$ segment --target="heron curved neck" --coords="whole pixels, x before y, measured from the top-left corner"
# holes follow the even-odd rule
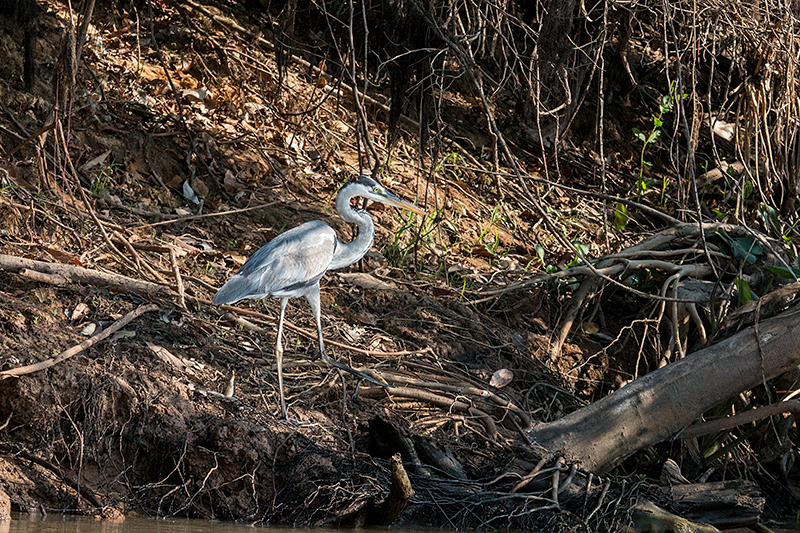
[[[339,216],[347,222],[356,224],[358,228],[358,233],[355,239],[348,243],[339,242],[330,265],[327,269],[336,269],[351,265],[363,257],[370,247],[374,238],[374,223],[372,218],[366,210],[359,210],[351,207],[350,202],[354,195],[341,190],[337,197],[336,208]]]

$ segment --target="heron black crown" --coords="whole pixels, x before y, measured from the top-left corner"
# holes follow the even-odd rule
[[[370,177],[365,175],[360,175],[353,178],[348,183],[354,183],[362,185],[368,187],[372,187],[380,184],[374,180]]]

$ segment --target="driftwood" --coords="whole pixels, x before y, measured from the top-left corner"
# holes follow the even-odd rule
[[[662,491],[666,506],[672,511],[690,521],[706,523],[721,529],[730,529],[750,526],[757,523],[764,507],[765,500],[755,483],[742,480],[729,480],[731,481],[705,483],[685,484],[663,487]]]
[[[391,474],[391,486],[389,494],[384,501],[379,504],[368,507],[367,514],[366,523],[385,526],[392,525],[405,509],[410,499],[414,494],[408,475],[404,469],[400,453],[396,453],[390,458]]]
[[[696,533],[719,533],[719,529],[711,525],[694,522],[682,517],[670,513],[650,502],[646,500],[641,500],[632,508],[633,531],[640,532],[650,531],[651,532],[664,532],[673,531],[677,532],[690,531]],[[629,527],[626,531],[631,531]]]
[[[150,282],[138,280],[117,274],[101,272],[77,266],[59,263],[52,263],[22,258],[14,256],[0,254],[0,270],[11,272],[20,273],[25,270],[25,275],[30,278],[36,275],[31,272],[38,272],[49,276],[38,279],[50,283],[62,277],[65,282],[91,285],[108,289],[115,292],[132,293],[149,298],[160,296],[173,297],[175,294],[173,290],[166,286]],[[49,277],[50,281],[46,281]]]
[[[534,426],[528,433],[529,439],[552,453],[563,454],[566,459],[591,472],[604,473],[636,451],[677,436],[708,410],[742,391],[748,390],[797,366],[800,361],[800,328],[797,309],[793,308],[774,318],[761,322],[717,344],[694,353],[632,382],[613,393],[556,421]]]

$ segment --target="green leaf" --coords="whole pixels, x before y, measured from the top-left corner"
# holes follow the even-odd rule
[[[778,212],[771,206],[762,203],[760,205],[765,226],[770,227],[777,231],[780,226],[780,217]]]
[[[796,268],[792,268],[791,271],[781,267],[769,266],[765,266],[766,270],[777,277],[782,278],[791,279],[800,278],[800,269]]]
[[[639,129],[634,127],[632,130],[633,134],[641,141],[646,143],[646,137],[644,133],[640,130]]]
[[[576,250],[585,257],[589,254],[589,247],[588,245],[578,241],[574,241],[572,246],[575,246]]]
[[[720,235],[729,247],[731,251],[731,255],[734,259],[751,264],[755,263],[758,257],[763,254],[763,248],[753,237],[749,235],[741,237],[735,239],[731,237],[723,230],[719,230]]]
[[[538,257],[544,266],[545,262],[545,251],[542,245],[538,244],[534,244],[534,249]]]
[[[582,255],[585,259],[589,253],[589,246],[579,241],[573,241],[572,243],[576,251],[576,255],[574,259],[569,263],[569,266],[580,263],[581,261],[580,256]]]
[[[656,139],[660,136],[661,132],[660,130],[653,130],[647,140],[647,144],[653,143]]]
[[[762,246],[757,242],[756,242],[754,237],[750,236],[743,236],[743,237],[736,239],[737,253],[742,255],[744,259],[748,264],[752,264],[756,262],[758,256],[763,254]]]
[[[660,128],[662,125],[663,127],[663,121],[658,117],[653,116],[653,123],[655,128]]]
[[[629,218],[626,205],[619,202],[616,202],[614,209],[614,224],[619,230],[624,231],[626,228]]]
[[[750,301],[758,299],[758,296],[753,293],[750,288],[748,283],[740,277],[736,279],[736,287],[738,294],[738,306],[740,307]]]

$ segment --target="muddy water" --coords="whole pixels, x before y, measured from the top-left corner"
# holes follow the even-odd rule
[[[297,529],[273,527],[253,527],[246,525],[204,520],[137,518],[131,518],[118,522],[96,520],[92,518],[56,515],[30,517],[30,515],[14,515],[11,521],[0,521],[0,533],[244,533],[259,530],[271,533],[331,533],[337,529]],[[790,517],[778,524],[772,523],[772,531],[776,533],[800,533],[800,517]],[[437,532],[442,533],[440,529],[431,530],[391,528],[398,533],[424,533]],[[736,529],[729,533],[753,533],[748,529]],[[372,532],[388,531],[388,528],[371,528]],[[362,532],[371,530],[361,529]]]
[[[8,521],[0,521],[0,533],[243,533],[252,532],[257,529],[246,525],[202,520],[170,519],[131,518],[118,522],[95,520],[91,518],[70,516],[50,515],[44,518],[40,517],[30,518],[26,515],[13,516],[14,520]],[[269,533],[288,533],[289,529],[269,528]],[[265,528],[258,528],[265,532]]]

